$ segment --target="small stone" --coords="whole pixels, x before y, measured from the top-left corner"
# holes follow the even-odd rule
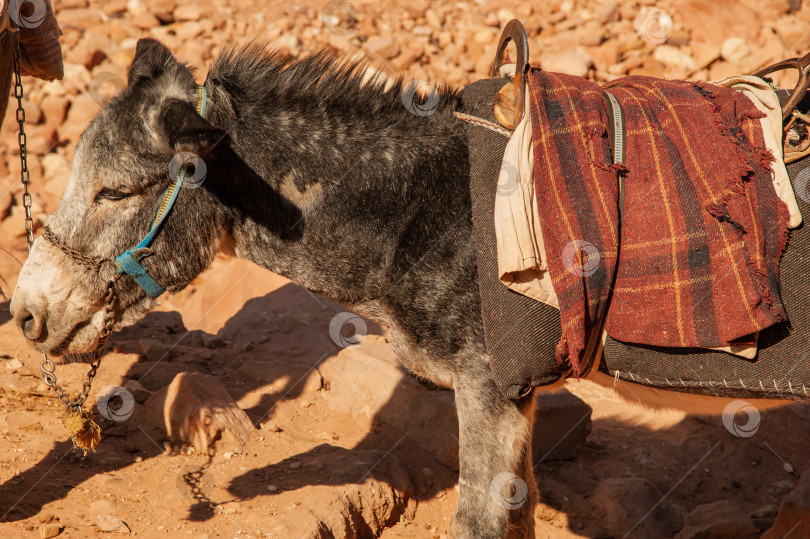
[[[731,37],[723,42],[720,51],[721,56],[724,60],[741,67],[750,67],[752,63],[756,62],[753,57],[752,52],[746,40],[740,37]]]
[[[175,31],[178,38],[184,41],[197,38],[203,34],[210,33],[213,29],[213,23],[209,18],[202,21],[188,21],[179,23],[175,25]]]
[[[60,125],[65,119],[70,102],[65,96],[47,95],[42,98],[41,107],[46,124],[56,126]]]
[[[115,15],[123,13],[127,10],[127,0],[108,0],[102,4],[101,9],[106,15]]]
[[[91,121],[100,108],[101,104],[96,102],[91,94],[85,93],[75,97],[72,102],[68,110],[67,117],[65,123],[67,125],[86,125]]]
[[[690,42],[690,48],[698,70],[708,67],[709,65],[720,57],[720,48],[712,44],[700,42]]]
[[[712,64],[709,70],[709,80],[719,80],[727,77],[739,75],[740,73],[740,67],[725,61],[717,61]]]
[[[116,516],[111,514],[99,514],[97,524],[100,530],[104,532],[109,532],[128,533],[131,531],[129,527],[126,523]]]
[[[313,404],[307,400],[302,400],[301,402],[300,400],[299,406],[302,408],[307,408],[311,406]]]
[[[604,39],[604,28],[595,22],[591,22],[578,29],[576,33],[579,39],[580,44],[587,47],[595,47],[601,44]]]
[[[370,39],[367,43],[366,46],[369,50],[377,54],[386,59],[391,59],[397,56],[400,50],[399,46],[393,37],[389,36],[383,36]]]
[[[697,69],[697,65],[694,59],[676,47],[669,45],[660,45],[656,47],[652,57],[667,66],[678,70],[686,74],[689,74]]]
[[[209,349],[214,349],[221,348],[226,346],[226,342],[222,338],[217,335],[204,334],[202,337],[203,346]]]
[[[233,452],[231,451],[227,451],[223,454],[223,458],[226,460],[230,460],[232,458],[233,454]]]
[[[5,367],[10,370],[14,371],[23,367],[23,363],[18,359],[17,358],[13,358],[5,363]]]
[[[271,492],[276,492],[278,489],[276,485],[272,485],[272,484],[267,486],[267,490]]]
[[[302,42],[296,35],[292,34],[285,34],[276,39],[276,43],[278,47],[282,48],[286,48],[290,53],[294,55],[298,54],[301,50],[302,46]]]
[[[753,518],[762,518],[775,517],[778,512],[777,506],[770,504],[772,505],[767,505],[760,508],[751,513],[750,516]]]
[[[50,523],[52,524],[46,524],[39,527],[39,533],[41,539],[46,539],[58,536],[61,532],[61,527],[57,524]]]
[[[302,463],[297,461],[293,461],[289,466],[291,470],[296,470],[301,468],[302,467]]]
[[[86,33],[83,37],[71,51],[74,60],[85,66],[86,69],[91,70],[103,61],[107,57],[105,50],[109,48],[107,38],[93,33]]]
[[[134,462],[139,463],[143,461],[143,458],[140,456],[136,456],[134,460]]]
[[[426,467],[422,469],[422,474],[426,476],[427,477],[432,477],[435,475],[432,469]]]
[[[417,25],[412,29],[411,33],[416,36],[430,36],[433,32],[431,28],[427,26],[423,25]]]
[[[144,403],[149,397],[153,393],[148,390],[137,380],[131,379],[126,382],[123,387],[132,394],[133,398],[139,403]]]
[[[597,47],[589,47],[588,51],[592,58],[596,69],[599,70],[607,70],[618,62],[620,57],[620,49],[615,40],[610,40]]]
[[[429,9],[425,11],[425,20],[428,26],[435,29],[440,30],[443,22],[439,15],[433,9]]]
[[[146,360],[155,362],[170,359],[171,348],[158,339],[150,338],[143,338],[138,341],[138,346],[142,354]]]
[[[197,21],[203,18],[203,11],[201,7],[195,4],[193,4],[186,6],[177,6],[173,11],[173,19],[179,21]]]
[[[548,57],[542,61],[542,68],[547,71],[567,74],[574,76],[585,77],[593,63],[592,59],[589,55],[574,51],[575,52],[566,52]]]
[[[147,12],[143,12],[136,15],[135,16],[132,21],[135,26],[141,29],[146,30],[157,27],[161,25],[160,20],[152,14]]]
[[[605,2],[596,9],[594,15],[596,20],[601,24],[605,24],[611,22],[615,22],[620,20],[620,10],[618,5],[614,2]]]

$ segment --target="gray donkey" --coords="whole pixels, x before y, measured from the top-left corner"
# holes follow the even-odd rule
[[[16,322],[35,349],[55,355],[92,351],[97,345],[105,323],[105,280],[74,258],[112,259],[134,245],[146,234],[165,190],[172,181],[166,172],[180,151],[199,155],[207,170],[201,187],[182,189],[149,254],[139,261],[154,281],[173,293],[183,289],[222,252],[248,259],[389,327],[392,346],[403,364],[416,374],[455,390],[459,421],[460,495],[451,530],[455,538],[533,537],[533,512],[537,499],[530,448],[533,412],[531,395],[515,402],[504,397],[493,382],[484,341],[472,230],[467,130],[452,114],[461,107],[460,94],[444,88],[429,97],[432,115],[413,114],[402,103],[403,84],[366,76],[362,65],[340,63],[324,53],[299,61],[254,47],[228,50],[217,59],[204,85],[209,107],[204,118],[195,109],[197,90],[192,72],[156,40],[140,40],[128,77],[128,87],[101,110],[79,139],[69,183],[57,211],[49,219],[50,241],[39,238],[22,270],[10,307]],[[114,313],[118,328],[134,323],[158,303],[128,276],[116,279]]]

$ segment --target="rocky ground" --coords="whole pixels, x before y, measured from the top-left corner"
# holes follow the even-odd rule
[[[224,259],[141,323],[113,337],[89,401],[105,431],[100,450],[85,457],[72,449],[59,421],[59,406],[39,378],[39,357],[28,349],[9,320],[7,300],[25,255],[16,130],[11,111],[0,131],[0,383],[0,537],[85,537],[99,533],[205,537],[306,537],[316,533],[346,537],[446,537],[457,496],[455,425],[451,393],[424,386],[392,364],[383,328],[349,319],[339,306],[245,263]],[[56,2],[65,59],[65,80],[50,83],[24,78],[35,226],[42,227],[64,191],[77,138],[103,102],[123,86],[138,37],[156,36],[194,67],[201,82],[212,60],[228,42],[269,41],[302,57],[325,47],[363,59],[387,73],[460,86],[487,75],[501,28],[512,18],[521,18],[528,32],[532,64],[605,82],[629,74],[709,80],[754,69],[810,50],[810,4],[796,0],[655,1],[433,2],[307,1],[69,0]],[[810,408],[801,405],[763,413],[753,435],[725,427],[720,419],[650,410],[620,401],[612,392],[587,382],[569,384],[572,396],[545,397],[535,444],[543,503],[536,511],[538,537],[754,537],[774,526],[768,537],[810,537],[810,474],[800,474],[810,467]],[[232,414],[211,413],[212,424],[204,428],[183,421],[206,408],[188,393],[190,387],[205,387]],[[59,365],[59,380],[74,390],[81,385],[86,365]],[[364,344],[358,347],[334,326],[366,327]],[[162,409],[173,398],[189,412],[168,418],[169,436]],[[128,389],[107,402],[98,395],[108,385]],[[180,441],[185,427],[198,435],[195,445]],[[246,444],[239,443],[239,425],[249,425]],[[776,80],[789,86],[789,75]]]

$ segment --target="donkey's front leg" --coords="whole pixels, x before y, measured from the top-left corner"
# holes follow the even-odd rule
[[[531,441],[534,400],[531,395],[518,402],[512,401],[503,396],[492,380],[489,365],[485,362],[470,369],[463,369],[455,388],[459,423],[460,495],[452,527],[453,539],[511,538],[534,538],[534,509],[538,499],[537,490],[532,470]]]

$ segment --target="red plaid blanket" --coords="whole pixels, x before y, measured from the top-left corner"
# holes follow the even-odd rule
[[[613,165],[608,135],[609,108],[604,89],[584,79],[532,69],[527,76],[533,134],[536,191],[549,267],[560,305],[562,339],[557,348],[557,361],[569,361],[576,375],[590,330],[611,303],[605,324],[609,336],[624,342],[673,347],[717,347],[750,339],[752,334],[787,318],[780,298],[778,264],[788,237],[788,210],[773,189],[770,166],[772,155],[766,150],[759,121],[763,114],[743,94],[707,84],[638,77],[623,78],[608,87],[624,109],[626,157],[624,166]],[[620,211],[618,175],[624,174],[623,203]]]

